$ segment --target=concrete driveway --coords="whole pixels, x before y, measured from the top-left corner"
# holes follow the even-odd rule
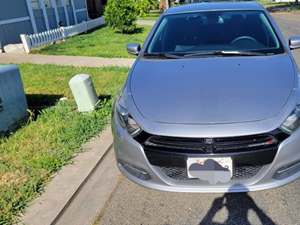
[[[176,225],[219,224],[248,225],[246,224],[257,225],[259,224],[268,225],[278,224],[283,225],[300,225],[300,180],[281,188],[265,191],[257,192],[246,194],[189,194],[160,192],[143,188],[132,183],[122,177],[121,181],[112,196],[106,207],[99,216],[95,224],[107,225],[111,224],[120,225],[126,224],[127,225]],[[300,14],[296,15],[290,14],[278,14],[274,16],[286,36],[300,34]],[[300,49],[295,54],[298,65],[300,65]]]

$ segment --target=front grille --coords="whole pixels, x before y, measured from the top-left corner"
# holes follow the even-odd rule
[[[232,180],[238,180],[249,179],[255,176],[259,172],[262,167],[263,166],[241,166],[239,167],[235,167],[233,171],[233,175]],[[159,167],[160,171],[165,175],[170,178],[178,181],[182,181],[189,180],[187,173],[187,169],[182,167]]]
[[[244,179],[249,179],[256,175],[260,170],[263,167],[261,166],[242,166],[234,168],[233,175],[233,179],[237,180]]]
[[[170,178],[177,180],[184,180],[188,179],[187,170],[186,168],[180,167],[159,167],[159,168],[163,174],[164,174]]]
[[[269,133],[254,135],[236,137],[216,138],[193,138],[171,137],[153,135],[143,132],[136,137],[136,139],[143,147],[148,160],[151,164],[160,170],[164,174],[170,178],[177,180],[188,180],[186,162],[189,157],[230,157],[233,162],[233,176],[232,180],[249,179],[256,175],[262,167],[272,162],[277,152],[279,144],[289,136],[278,129],[274,131]]]
[[[203,154],[211,154],[232,153],[245,152],[253,150],[261,150],[263,149],[277,147],[282,137],[282,132],[277,131],[272,133],[264,134],[254,135],[238,137],[220,138],[193,138],[171,137],[160,136],[148,135],[143,141],[144,146],[154,149],[158,149],[167,151],[170,150],[176,152],[194,153]]]

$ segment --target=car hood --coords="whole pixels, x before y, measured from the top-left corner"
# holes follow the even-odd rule
[[[276,56],[234,57],[220,57],[204,58],[159,60],[155,59],[142,59],[138,60],[132,72],[130,80],[130,91],[134,102],[138,110],[144,118],[157,122],[165,123],[192,124],[210,124],[247,122],[263,120],[274,116],[279,113],[287,101],[294,86],[294,81],[295,77],[293,65],[288,55],[274,55]]]

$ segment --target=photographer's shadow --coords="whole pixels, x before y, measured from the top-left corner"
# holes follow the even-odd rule
[[[213,202],[211,207],[207,213],[199,224],[200,225],[228,225],[233,224],[250,225],[254,225],[254,223],[250,223],[248,215],[250,210],[255,213],[257,217],[263,225],[277,225],[271,218],[267,216],[265,212],[257,206],[254,200],[246,193],[225,193],[222,197],[216,198]],[[228,212],[228,216],[226,220],[222,223],[214,222],[214,218],[218,212],[225,207]]]

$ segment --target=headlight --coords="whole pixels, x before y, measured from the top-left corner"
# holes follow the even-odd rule
[[[118,100],[117,99],[116,106],[116,112],[119,120],[122,127],[127,129],[128,133],[133,137],[137,136],[142,130],[136,122],[131,116],[126,108],[120,104]]]
[[[300,127],[300,105],[298,105],[291,115],[286,119],[286,121],[282,124],[281,129],[285,132],[289,134],[293,133],[294,131]]]

